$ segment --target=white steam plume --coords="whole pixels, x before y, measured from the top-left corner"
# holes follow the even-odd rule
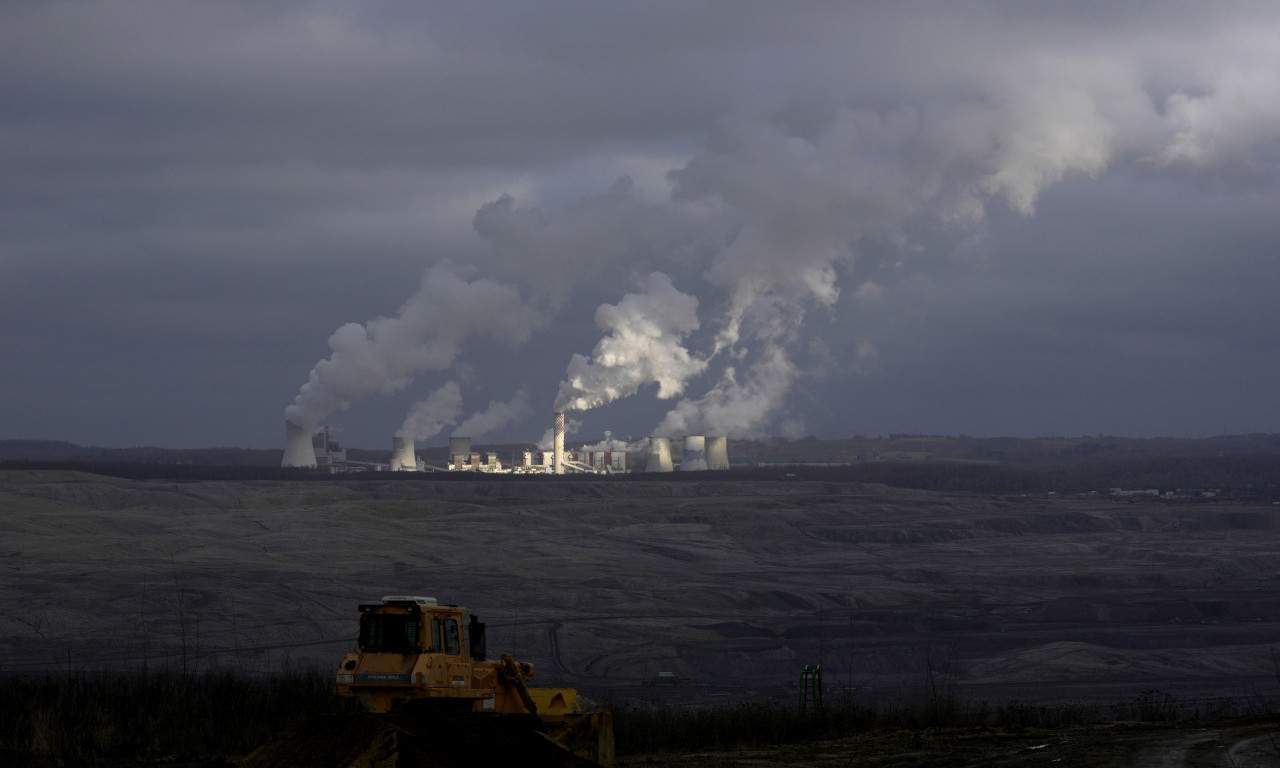
[[[487,333],[515,344],[527,340],[540,318],[525,305],[515,287],[484,279],[467,282],[451,264],[441,263],[424,271],[419,292],[402,305],[394,317],[379,317],[362,325],[351,322],[334,331],[328,342],[333,354],[317,363],[292,404],[285,409],[286,420],[310,430],[332,412],[347,408],[352,401],[371,392],[392,393],[406,387],[419,372],[446,369],[456,360],[461,342],[470,334]]]
[[[532,412],[527,392],[522,388],[507,402],[491,401],[485,410],[472,415],[454,429],[454,435],[476,438],[523,418]]]
[[[455,424],[460,416],[462,408],[462,399],[459,385],[454,381],[449,381],[426,398],[413,404],[396,436],[411,438],[416,441],[427,440],[442,431],[445,426]]]
[[[705,396],[682,400],[664,419],[656,434],[758,434],[770,424],[799,375],[782,344],[794,342],[811,311],[836,307],[842,280],[865,243],[890,244],[909,256],[915,233],[937,221],[969,225],[982,219],[995,199],[1024,215],[1032,215],[1043,190],[1069,177],[1095,177],[1120,164],[1145,174],[1190,168],[1224,178],[1274,176],[1276,165],[1257,151],[1280,138],[1280,59],[1273,32],[1225,21],[1208,46],[1156,47],[1124,44],[1108,49],[1074,39],[1018,43],[957,61],[945,45],[926,67],[968,86],[968,94],[939,97],[928,90],[887,110],[836,109],[823,122],[796,131],[786,120],[742,118],[724,121],[713,143],[670,176],[675,183],[672,202],[719,206],[732,234],[706,267],[707,278],[728,293],[728,303],[717,332],[716,351],[730,350],[729,360],[755,359],[746,371],[730,367]],[[956,39],[956,29],[937,27],[938,43]],[[1176,85],[1163,77],[1169,71],[1182,72]]]
[[[581,450],[588,452],[615,452],[644,453],[649,451],[649,438],[640,438],[629,441],[607,436],[597,443],[583,446]]]
[[[763,437],[774,414],[784,404],[786,396],[798,373],[780,345],[768,344],[759,358],[749,368],[741,381],[735,368],[728,367],[719,381],[702,397],[695,399],[682,399],[664,418],[654,431],[654,435],[721,435],[737,438]]]
[[[554,440],[554,428],[548,428],[543,434],[538,443],[539,450],[548,451],[553,450]],[[565,422],[565,432],[566,436],[575,434],[582,428],[582,420],[566,417]]]
[[[1280,137],[1280,56],[1273,13],[1249,20],[1213,8],[1186,31],[1152,16],[1135,28],[1046,31],[1011,20],[995,30],[962,11],[928,13],[912,20],[911,66],[899,66],[892,48],[873,87],[839,68],[856,61],[857,45],[830,50],[831,96],[811,115],[784,102],[737,105],[715,130],[711,143],[667,177],[674,188],[666,200],[641,195],[627,182],[550,216],[505,196],[478,209],[472,224],[491,252],[486,266],[557,308],[576,295],[610,290],[620,275],[661,269],[702,301],[687,295],[692,325],[652,325],[646,312],[610,327],[591,357],[574,356],[556,407],[585,409],[628,395],[650,381],[658,383],[660,397],[683,396],[690,380],[716,361],[721,375],[705,394],[686,397],[662,420],[666,433],[749,435],[767,430],[796,382],[806,323],[831,316],[851,300],[895,301],[893,257],[906,261],[943,223],[964,227],[983,220],[992,205],[1032,216],[1045,189],[1068,178],[1097,176],[1118,167],[1138,176],[1193,174],[1197,181],[1269,180],[1275,177],[1274,144]],[[716,355],[700,361],[683,347],[700,307],[723,309],[713,323]],[[318,400],[319,410],[338,408],[370,386],[344,386],[347,376],[333,373],[332,398],[303,390],[296,407]],[[873,252],[890,255],[871,288],[858,295],[844,289],[869,278],[858,257]],[[861,87],[877,94],[875,108],[859,108]],[[374,335],[358,326],[357,358]],[[675,369],[651,366],[666,351]],[[628,298],[607,309],[617,315],[630,308]],[[343,340],[335,333],[333,367]]]
[[[799,136],[768,120],[725,121],[716,144],[673,174],[676,198],[696,202],[723,201],[727,214],[741,222],[727,245],[714,256],[706,272],[708,279],[728,292],[729,300],[717,332],[715,352],[731,351],[730,359],[757,357],[748,370],[730,368],[704,397],[684,400],[665,418],[658,434],[725,434],[739,437],[763,433],[799,375],[780,344],[793,341],[813,309],[832,311],[841,295],[840,275],[852,265],[862,242],[895,243],[900,250],[911,251],[910,233],[924,221],[972,222],[983,218],[989,199],[997,194],[1016,210],[1030,216],[1040,191],[1069,174],[1096,175],[1104,170],[1116,149],[1129,139],[1105,114],[1126,114],[1131,104],[1111,92],[1110,69],[1043,64],[1038,82],[1050,85],[1051,96],[1013,81],[994,81],[986,98],[968,102],[908,107],[886,112],[841,110],[809,135]]]
[[[596,324],[608,334],[597,343],[590,359],[580,354],[572,355],[565,380],[560,385],[554,411],[588,410],[636,393],[641,385],[652,383],[658,384],[658,398],[669,398],[680,395],[689,379],[705,370],[707,362],[694,358],[681,344],[683,337],[700,327],[697,316],[698,300],[675,289],[670,278],[665,273],[655,272],[649,275],[645,292],[628,294],[615,305],[601,304],[596,313]]]

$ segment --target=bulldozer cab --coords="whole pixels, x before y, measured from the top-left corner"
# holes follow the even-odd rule
[[[422,597],[390,596],[384,598],[382,603],[360,605],[360,629],[358,645],[362,653],[393,653],[402,654],[427,653],[459,656],[463,655],[464,638],[468,638],[467,655],[474,661],[483,661],[485,657],[485,641],[484,624],[473,617],[464,631],[465,608],[457,606],[440,606],[434,598]]]
[[[410,700],[433,699],[463,707],[479,706],[488,710],[505,704],[500,695],[506,691],[496,683],[498,663],[485,661],[485,625],[472,616],[468,625],[466,608],[454,605],[440,605],[434,597],[385,596],[380,603],[359,605],[358,652],[344,655],[337,673],[335,689],[338,694],[358,697],[369,712],[386,712]]]

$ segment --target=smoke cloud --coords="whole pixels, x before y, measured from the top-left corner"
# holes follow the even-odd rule
[[[572,357],[555,403],[555,411],[592,409],[634,394],[646,383],[658,384],[657,396],[664,399],[679,396],[689,379],[705,370],[706,362],[693,357],[681,344],[684,337],[700,327],[697,316],[698,300],[675,289],[669,276],[656,271],[649,276],[645,292],[628,294],[615,305],[601,305],[596,312],[596,324],[608,334],[597,343],[590,359],[577,353]]]
[[[486,279],[466,281],[452,264],[440,263],[424,271],[419,291],[401,306],[394,317],[379,317],[362,325],[353,322],[342,326],[328,340],[333,354],[317,363],[292,404],[286,408],[286,420],[310,430],[329,414],[347,407],[356,399],[373,392],[388,394],[404,388],[420,372],[445,369],[456,361],[462,341],[470,335],[484,333],[514,344],[526,341],[541,318],[522,301],[517,288]]]
[[[449,381],[426,398],[413,404],[397,435],[418,441],[427,440],[442,431],[445,426],[456,423],[461,414],[462,406],[462,398],[459,385],[454,381]]]
[[[624,440],[607,436],[596,443],[583,446],[581,450],[588,452],[611,452],[648,453],[650,441],[648,437],[631,440]]]
[[[1274,159],[1255,152],[1280,138],[1280,68],[1269,36],[1224,23],[1209,47],[1185,46],[1187,32],[1171,27],[1161,40],[1121,36],[1084,45],[1085,35],[1055,36],[1010,20],[997,37],[987,22],[957,11],[943,21],[903,11],[921,51],[913,66],[884,74],[892,98],[863,99],[836,86],[808,113],[783,100],[724,111],[705,146],[673,162],[661,194],[644,195],[629,178],[549,214],[506,193],[478,207],[471,225],[488,250],[476,263],[519,284],[550,313],[565,307],[575,291],[597,297],[623,279],[639,279],[644,287],[596,310],[596,322],[604,334],[589,355],[573,354],[557,393],[555,411],[596,409],[654,384],[659,399],[681,398],[655,429],[655,434],[761,435],[799,421],[782,413],[802,370],[805,344],[852,307],[893,304],[899,275],[931,237],[965,237],[997,206],[1032,217],[1045,190],[1068,179],[1094,178],[1121,165],[1128,173],[1225,179],[1273,176]],[[465,335],[488,333],[523,342],[537,320],[512,287],[480,279],[471,283],[440,267],[423,280],[431,301],[412,299],[396,317],[341,327],[329,341],[334,355],[318,364],[288,414],[306,427],[366,392],[400,389],[416,372],[450,366]],[[685,346],[699,325],[700,307],[712,338],[704,351]],[[843,45],[825,51],[832,71],[851,66]],[[881,345],[868,334],[859,339],[857,354],[869,359]],[[699,395],[685,392],[705,372],[713,383]],[[493,418],[519,419],[514,408]],[[427,290],[439,280],[449,290]]]
[[[527,392],[522,388],[508,401],[491,401],[486,409],[470,416],[454,429],[454,435],[476,438],[524,418],[532,412]]]
[[[549,451],[553,449],[554,445],[554,428],[547,428],[537,443],[540,450]],[[572,418],[566,416],[565,423],[565,432],[566,436],[577,434],[581,429],[583,425],[582,421],[578,419]]]
[[[682,399],[664,418],[654,431],[654,435],[721,435],[737,438],[754,438],[766,436],[771,421],[785,402],[786,396],[797,376],[797,370],[779,345],[767,345],[760,358],[741,374],[733,367],[726,368],[718,382],[704,395],[695,399]]]

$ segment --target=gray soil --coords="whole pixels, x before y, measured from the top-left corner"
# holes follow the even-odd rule
[[[0,484],[0,673],[139,667],[261,673],[309,663],[327,669],[354,644],[355,606],[387,594],[424,594],[467,606],[488,623],[490,654],[506,650],[537,665],[535,683],[576,685],[597,697],[697,703],[791,698],[802,666],[821,663],[827,696],[875,700],[917,697],[930,687],[974,701],[1145,702],[1147,706],[1214,710],[1225,697],[1241,702],[1280,695],[1273,649],[1280,645],[1280,507],[1242,503],[939,494],[868,485],[803,482],[519,481],[200,482],[139,482],[71,472],[4,471]]]
[[[674,768],[693,765],[702,768],[759,768],[763,766],[806,768],[885,768],[908,765],[918,768],[1029,768],[1053,765],[1101,768],[1280,768],[1280,740],[1274,720],[1240,719],[1227,722],[1141,723],[1130,722],[1011,732],[993,728],[869,732],[845,739],[756,749],[727,750],[675,755],[648,755],[620,759],[618,768]]]

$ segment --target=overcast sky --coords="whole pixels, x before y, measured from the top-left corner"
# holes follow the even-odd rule
[[[1280,12],[1273,2],[652,2],[240,2],[7,0],[0,10],[0,436],[109,445],[282,447],[286,415],[306,428],[327,424],[350,445],[385,449],[398,431],[437,446],[464,424],[478,442],[541,439],[559,403],[585,440],[614,435],[844,436],[890,434],[1198,436],[1280,430],[1280,189]]]

